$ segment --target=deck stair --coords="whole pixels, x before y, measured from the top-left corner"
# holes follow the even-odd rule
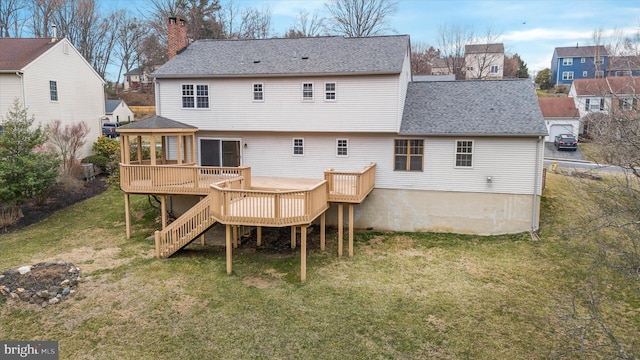
[[[160,258],[166,258],[183,248],[216,223],[215,217],[213,217],[211,209],[212,197],[218,194],[210,194],[205,197],[163,230],[155,232],[156,256]]]

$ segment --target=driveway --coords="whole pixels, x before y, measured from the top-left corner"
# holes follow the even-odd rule
[[[586,161],[585,157],[584,157],[579,148],[575,151],[561,150],[557,150],[552,142],[545,142],[545,151],[544,155],[545,159],[571,160],[576,161]]]

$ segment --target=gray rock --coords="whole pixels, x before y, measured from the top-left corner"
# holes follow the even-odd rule
[[[23,275],[31,271],[31,266],[22,266],[17,269],[20,274]]]
[[[42,308],[44,308],[49,304],[46,302],[42,302],[41,305]]]
[[[48,291],[51,297],[52,295],[54,296],[61,293],[63,288],[60,286],[51,286],[48,290]]]
[[[64,287],[69,285],[70,281],[69,279],[67,279],[63,280],[60,284],[60,286]]]
[[[70,288],[66,287],[62,290],[62,295],[65,296],[69,295],[70,293]]]
[[[60,302],[60,299],[56,297],[49,299],[49,304],[56,304]]]

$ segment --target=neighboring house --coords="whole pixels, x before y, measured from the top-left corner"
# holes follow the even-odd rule
[[[450,70],[445,59],[441,58],[434,58],[432,61],[432,71],[431,75],[446,75],[453,74]]]
[[[118,99],[116,100],[105,100],[105,115],[102,122],[118,122],[125,121],[129,122],[134,120],[134,114],[132,111],[123,100]]]
[[[472,79],[489,79],[494,80],[503,78],[504,66],[504,45],[501,43],[497,43],[493,44],[481,44],[465,45],[465,64],[466,68],[465,77],[467,80]]]
[[[615,57],[610,57],[610,61],[607,69],[606,76],[640,76],[640,56],[617,56]]]
[[[409,37],[402,35],[361,38],[321,37],[291,39],[239,40],[201,40],[194,42],[154,73],[158,119],[166,119],[195,128],[194,159],[187,159],[201,166],[251,166],[251,176],[315,179],[322,179],[324,170],[354,171],[375,162],[375,189],[356,209],[354,221],[356,227],[403,231],[446,231],[462,233],[495,234],[537,230],[545,127],[531,82],[527,80],[484,82],[411,82]],[[165,159],[175,161],[191,150],[181,139],[168,138]],[[133,126],[120,129],[134,131]]]
[[[92,145],[101,134],[101,119],[105,114],[104,91],[104,81],[67,39],[45,38],[0,38],[0,115],[4,117],[16,98],[27,108],[29,115],[33,115],[37,122],[44,126],[54,120],[61,120],[63,124],[72,124],[84,121],[90,129],[86,143],[81,152],[83,157],[90,155]]]
[[[455,81],[455,75],[453,74],[447,74],[445,75],[413,75],[413,81],[417,81],[415,82],[422,81]]]
[[[576,46],[574,47],[558,47],[554,49],[551,64],[551,77],[550,81],[551,85],[570,85],[574,79],[588,79],[601,78],[605,76],[609,63],[609,55],[605,47],[601,45],[595,46]]]
[[[568,96],[573,99],[576,107],[579,110],[581,118],[591,113],[596,112],[610,114],[616,111],[625,111],[635,109],[640,88],[640,77],[620,76],[622,77],[611,77],[596,79],[583,79],[574,81],[570,89]]]
[[[159,66],[152,66],[149,71],[139,68],[135,68],[124,74],[124,81],[123,86],[125,91],[148,91],[153,89],[153,80],[150,74]]]
[[[572,98],[564,97],[554,97],[550,98],[538,98],[538,102],[544,118],[549,135],[545,137],[545,142],[553,142],[555,137],[560,134],[571,134],[578,138],[580,131],[580,115]]]

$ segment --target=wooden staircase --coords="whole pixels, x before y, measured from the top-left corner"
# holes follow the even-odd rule
[[[216,223],[216,219],[212,215],[211,207],[213,196],[218,196],[218,194],[210,194],[205,197],[163,230],[155,232],[156,257],[161,258],[166,258],[183,248]]]

